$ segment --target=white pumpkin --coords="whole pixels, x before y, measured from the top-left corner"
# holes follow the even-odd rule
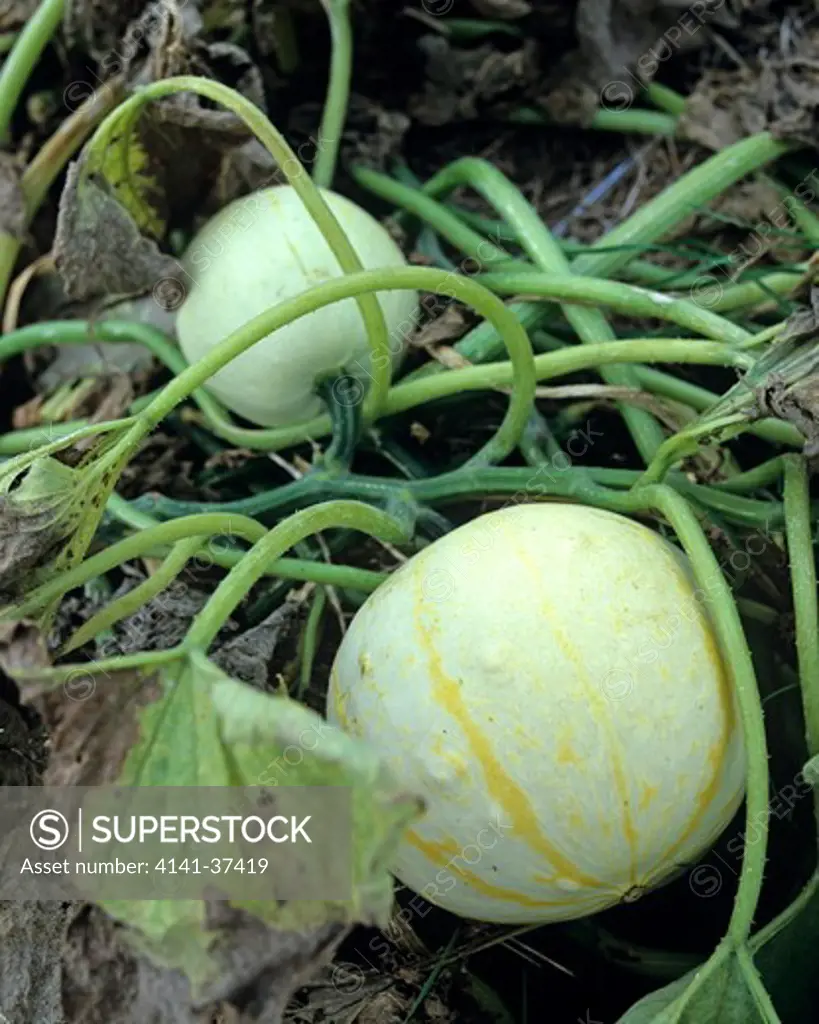
[[[600,911],[659,883],[706,850],[734,815],[744,795],[745,753],[733,689],[685,557],[656,533],[620,515],[572,504],[544,503],[513,506],[476,518],[415,555],[367,600],[355,617],[336,654],[328,697],[328,719],[369,742],[410,789],[426,796],[427,812],[406,834],[393,870],[399,880],[434,904],[467,918],[510,923],[564,920]]]
[[[177,315],[178,342],[188,362],[195,362],[236,329],[274,305],[342,274],[339,264],[296,191],[290,186],[277,186],[255,192],[224,207],[192,240],[181,263],[189,276],[188,293]],[[229,410],[260,426],[277,427],[307,420],[321,413],[324,407],[315,393],[316,380],[343,368],[365,384],[371,375],[371,362],[364,321],[353,297],[317,310],[267,336],[215,374],[206,386]],[[366,270],[407,266],[401,250],[377,220],[350,200],[327,189],[321,192]],[[399,365],[418,314],[418,293],[395,290],[377,293],[390,336],[392,369]]]

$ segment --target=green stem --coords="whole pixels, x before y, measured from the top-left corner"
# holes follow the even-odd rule
[[[297,193],[323,235],[344,274],[354,274],[362,270],[361,261],[319,189],[314,185],[284,137],[257,106],[244,96],[216,81],[193,76],[179,76],[161,80],[140,88],[103,121],[90,144],[104,146],[123,124],[136,117],[143,106],[152,101],[182,92],[193,92],[224,106],[242,119],[271,154],[289,183]],[[364,406],[365,419],[370,420],[378,414],[390,384],[391,373],[390,342],[382,310],[375,294],[362,292],[355,295],[365,325],[371,352],[373,370],[371,384]]]
[[[784,468],[784,460],[782,456],[776,456],[747,471],[715,484],[718,488],[735,493],[746,493],[768,488],[780,481]]]
[[[817,602],[817,579],[807,465],[803,457],[795,455],[783,456],[784,468],[784,497],[787,546],[789,555],[800,685],[804,714],[808,754],[809,758],[819,755],[819,608]],[[819,816],[819,794],[817,794],[817,813]]]
[[[652,82],[643,87],[647,98],[661,110],[676,118],[683,114],[686,104],[686,98],[681,94],[656,82]]]
[[[282,302],[249,321],[217,345],[194,365],[189,367],[168,384],[138,416],[135,425],[113,452],[112,461],[129,448],[134,448],[176,406],[231,360],[277,329],[323,306],[370,291],[419,289],[448,295],[470,305],[481,315],[493,322],[505,340],[511,359],[511,375],[504,383],[514,385],[507,412],[496,434],[470,461],[477,463],[500,461],[514,449],[524,429],[533,401],[535,388],[534,361],[528,337],[516,319],[496,296],[470,279],[432,268],[407,267],[365,271],[326,281],[307,292]],[[271,447],[283,447],[328,431],[329,418],[325,415],[309,422],[265,432]],[[418,383],[427,386],[436,383],[434,379]]]
[[[782,156],[790,147],[773,139],[767,132],[737,143],[694,168],[657,196],[642,206],[630,217],[615,229],[606,234],[572,261],[571,270],[583,276],[607,277],[633,263],[638,254],[656,243],[689,215],[692,209],[703,207],[740,179]],[[459,342],[455,348],[470,361],[477,362],[496,353],[497,338],[481,326]],[[532,318],[526,325],[531,329],[550,320],[552,314],[538,306],[523,303],[515,306],[515,314],[522,320]],[[437,364],[422,369],[419,373],[430,374],[442,372]],[[510,226],[510,236],[519,237],[518,231]]]
[[[303,696],[309,688],[311,682],[314,662],[319,640],[324,612],[327,604],[327,593],[325,588],[320,587],[316,590],[302,636],[300,675],[298,697]]]
[[[98,321],[78,320],[47,321],[30,324],[0,337],[0,362],[6,361],[21,353],[43,345],[74,345],[91,344],[98,341],[142,344],[175,374],[185,369],[186,364],[178,349],[161,332],[147,325],[134,322],[102,319]]]
[[[92,434],[96,432],[94,425],[85,420],[78,420],[65,423],[53,424],[47,424],[37,427],[15,430],[0,436],[0,457],[16,456],[56,440],[66,438],[79,431],[88,429]]]
[[[480,266],[504,265],[507,269],[536,270],[532,265],[512,257],[504,250],[470,227],[444,204],[425,194],[422,190],[405,185],[386,175],[361,166],[355,166],[349,171],[357,184],[383,199],[398,206],[420,218],[455,247],[466,254]],[[461,272],[468,273],[475,272],[462,265]]]
[[[332,46],[329,82],[319,136],[318,150],[313,169],[313,180],[316,186],[328,189],[332,187],[341,140],[348,106],[352,68],[353,40],[349,8],[350,0],[322,0],[329,21]]]
[[[499,170],[484,160],[467,157],[450,164],[425,184],[424,191],[432,196],[446,196],[460,185],[468,184],[481,194],[516,230],[522,247],[542,271],[563,274],[572,273],[571,268],[560,247],[529,202]],[[648,462],[663,441],[663,433],[657,421],[646,410],[621,404],[620,411],[643,459]],[[603,315],[597,310],[565,305],[560,308],[583,343],[614,341],[616,336]],[[624,366],[605,370],[602,375],[606,382],[616,386],[636,387],[633,377]]]
[[[293,558],[283,558],[269,566],[268,575],[299,582],[310,582],[368,593],[376,589],[386,578],[385,574],[355,567]],[[114,493],[108,500],[106,511],[114,518],[137,530],[146,530],[159,525],[160,521],[140,510]],[[210,543],[198,556],[212,561],[214,565],[229,569],[236,565],[243,555],[242,551],[228,548],[216,543]],[[165,557],[170,553],[164,546],[148,551],[146,555]]]
[[[598,110],[592,119],[591,127],[598,130],[612,131],[626,133],[643,134],[651,136],[673,136],[676,131],[676,119],[657,112],[645,109],[632,108],[628,110],[619,111],[609,110]]]
[[[660,483],[675,464],[686,456],[694,453],[700,443],[716,439],[725,440],[744,431],[747,423],[747,416],[739,412],[709,419],[707,423],[699,419],[665,441],[644,473],[640,484],[646,485]]]
[[[296,482],[245,498],[223,503],[185,502],[159,497],[150,499],[152,511],[164,519],[215,511],[268,518],[284,516],[312,504],[342,498],[386,505],[400,494],[419,505],[434,505],[466,499],[512,496],[519,501],[528,498],[557,498],[581,500],[594,504],[614,493],[609,489],[631,488],[641,477],[640,471],[572,466],[563,452],[563,457],[538,455],[533,468],[500,467],[477,469],[460,469],[434,477],[399,482],[386,478],[352,474],[337,476],[315,473]],[[715,488],[693,483],[680,474],[673,477],[674,487],[705,508],[712,508],[727,520],[746,527],[769,529],[783,521],[783,506],[778,502],[751,499]],[[138,509],[131,507],[130,515],[145,520],[145,525],[153,525],[157,520],[144,514],[145,498]]]
[[[404,529],[392,516],[358,502],[330,502],[297,512],[263,536],[220,583],[206,605],[194,619],[184,642],[184,648],[207,650],[226,621],[266,571],[268,566],[296,543],[315,533],[331,528],[354,529],[388,542],[401,543],[407,539]]]
[[[623,110],[596,110],[588,127],[596,130],[609,131],[626,134],[642,134],[651,136],[664,135],[674,135],[676,128],[676,119],[649,109],[632,108]],[[523,107],[512,113],[508,118],[511,123],[541,125],[555,125],[554,120],[549,118],[544,112],[528,107]]]
[[[321,467],[330,472],[345,472],[349,470],[362,432],[360,397],[359,390],[362,384],[354,377],[343,374],[320,383],[317,388],[317,393],[328,407],[332,426],[332,436],[331,443],[320,458]]]
[[[369,594],[375,590],[388,578],[388,574],[346,565],[297,558],[283,557],[267,567],[265,575],[276,579],[315,584]],[[214,543],[207,546],[199,556],[224,569],[231,569],[237,565],[245,553]],[[168,548],[157,548],[145,553],[150,556],[167,557]]]
[[[758,1011],[761,1024],[781,1024],[781,1020],[767,991],[746,945],[742,945],[737,948],[736,953],[741,972]]]
[[[616,363],[684,363],[731,366],[746,369],[754,363],[750,356],[717,342],[662,338],[658,339],[635,339],[569,348],[534,356],[535,379],[540,381]],[[518,399],[514,424],[504,431],[504,445],[498,446],[498,436],[489,443],[497,446],[491,461],[501,461],[497,453],[510,444],[510,452],[518,441],[511,438],[525,428],[529,411],[521,399],[514,362],[500,362],[464,368],[444,374],[422,376],[397,385],[390,390],[382,414],[389,417],[433,400],[449,397],[466,391],[502,389],[514,385],[513,400]],[[313,438],[325,436],[331,429],[330,417],[323,415],[303,424],[281,429],[248,432],[244,439],[246,446],[262,450],[276,450]],[[204,368],[201,360],[169,384],[140,415],[147,413],[160,401],[162,408],[151,413],[161,419],[192,390],[198,387],[219,366]],[[271,313],[281,310],[280,306],[258,318],[260,325],[254,329],[251,321],[210,353],[207,360],[228,343],[241,343],[242,351],[268,331]],[[129,445],[136,445],[155,424],[141,420],[134,424]],[[477,464],[486,458],[488,445],[472,458]],[[414,267],[414,273],[446,273]],[[499,306],[521,329],[507,307]],[[338,287],[350,287],[351,277]],[[174,394],[166,394],[173,387]]]
[[[819,245],[819,219],[790,189],[778,182],[767,179],[775,186],[781,196],[790,216],[809,243],[813,246]]]
[[[140,584],[106,606],[84,623],[69,639],[60,652],[63,656],[83,646],[103,631],[107,630],[116,623],[134,614],[169,586],[202,547],[201,536],[192,536],[176,542],[160,567]]]
[[[775,918],[753,935],[749,943],[752,953],[756,953],[771,941],[797,918],[811,908],[819,892],[819,872],[814,872],[800,893],[790,905]]]
[[[476,279],[490,289],[504,295],[521,295],[560,300],[564,302],[607,306],[624,315],[665,320],[715,340],[737,345],[751,337],[750,333],[726,319],[683,298],[678,298],[632,285],[598,278],[534,273],[512,273],[504,271],[478,275]]]
[[[705,535],[688,503],[670,487],[662,485],[639,487],[628,494],[625,506],[632,511],[656,509],[669,521],[688,556],[700,587],[710,596],[709,609],[726,667],[732,678],[742,725],[747,755],[746,800],[746,821],[755,828],[755,842],[745,844],[741,873],[728,931],[729,938],[739,947],[748,938],[760,895],[766,858],[768,827],[768,761],[764,721],[753,664],[735,601]]]
[[[168,544],[174,544],[190,537],[227,536],[255,542],[267,532],[261,524],[248,517],[234,513],[206,513],[164,522],[128,537],[91,557],[30,592],[25,600],[13,606],[13,616],[18,619],[33,614],[68,592],[126,562],[142,556],[154,548]]]
[[[631,260],[635,245],[650,245],[665,236],[694,210],[702,208],[739,180],[767,165],[789,152],[794,146],[775,140],[770,133],[764,132],[737,142],[697,165],[658,195],[640,206],[633,215],[594,244],[589,252],[577,257],[571,265],[573,271],[581,275],[608,276],[618,271]]]
[[[798,269],[770,274],[758,279],[731,285],[723,289],[720,285],[718,296],[712,307],[713,312],[728,313],[749,307],[757,307],[761,304],[774,304],[774,296],[787,297],[794,293],[812,273],[809,264],[802,264]],[[705,279],[701,277],[700,284]]]
[[[538,355],[534,360],[536,379],[541,381],[602,366],[625,363],[657,362],[731,366],[746,369],[754,364],[747,355],[719,342],[658,338],[615,341],[574,347]],[[513,380],[513,365],[507,361],[467,367],[397,385],[391,391],[385,409],[386,415],[393,415],[429,401],[470,390],[498,389],[509,386]]]
[[[704,411],[717,403],[721,396],[702,387],[650,367],[638,366],[635,371],[642,387],[656,394],[678,401],[699,411]],[[803,448],[804,439],[800,432],[791,424],[775,419],[768,419],[748,425],[748,432],[769,442]]]
[[[42,0],[22,29],[0,70],[0,144],[6,145],[10,137],[11,121],[16,107],[34,68],[62,21],[65,0]]]
[[[179,376],[156,396],[148,409],[162,403],[154,423],[134,422],[134,430],[140,438],[189,394],[193,394],[217,433],[234,443],[259,450],[272,450],[326,435],[331,427],[328,415],[282,430],[258,430],[235,427],[218,419],[222,408],[199,387],[221,364],[203,370],[203,361],[187,368],[178,353],[169,358],[170,345],[162,335],[146,326],[105,321],[96,326],[94,335],[109,340],[140,340],[158,354],[161,349]],[[753,362],[752,358],[719,343],[660,338],[629,340],[567,348],[534,357],[535,378],[540,381],[590,369],[604,364],[656,362],[725,365],[747,368]],[[515,379],[514,363],[499,362],[438,374],[414,375],[390,390],[383,414],[387,417],[432,400],[468,391],[508,387]],[[6,343],[21,350],[35,343],[62,341],[78,343],[88,338],[87,324],[70,321],[33,325],[0,339],[0,353]],[[701,410],[717,401],[719,396],[689,383],[641,366],[636,368],[641,385]],[[15,432],[0,440],[0,452],[27,451],[31,443],[43,437],[59,439],[82,429],[81,437],[101,431],[101,424],[78,428],[78,424],[63,424],[39,428],[33,433]],[[280,305],[227,338],[212,354],[235,342],[242,351],[267,331],[273,313],[279,322]],[[791,425],[767,420],[750,429],[768,440],[802,446],[803,440]],[[462,280],[443,271],[414,268],[403,273],[443,275],[450,283]],[[505,325],[513,321],[518,332],[523,332],[510,307],[501,306]],[[51,327],[59,327],[60,335],[51,337]],[[24,346],[18,336],[24,333],[27,342]],[[499,327],[490,315],[494,331]],[[257,330],[252,324],[262,320]],[[350,278],[341,287],[349,287]]]
[[[165,650],[155,651],[143,651],[135,654],[94,660],[86,663],[75,663],[47,668],[23,668],[13,672],[16,681],[28,681],[56,686],[69,681],[81,671],[87,671],[89,675],[111,675],[132,670],[142,672],[153,671],[179,659],[181,652],[177,647]]]

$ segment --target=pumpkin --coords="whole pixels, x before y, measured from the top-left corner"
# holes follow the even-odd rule
[[[467,918],[504,923],[559,921],[592,914],[653,888],[698,859],[730,821],[744,797],[745,751],[732,684],[703,600],[684,555],[654,531],[621,515],[573,504],[547,502],[512,506],[473,519],[416,554],[368,598],[355,616],[336,654],[328,693],[327,716],[335,725],[369,742],[409,789],[423,794],[427,811],[405,835],[392,870],[400,881],[432,903]]]
[[[181,262],[189,278],[189,288],[177,316],[177,334],[181,350],[190,364],[198,360],[236,329],[278,303],[343,273],[321,232],[292,185],[267,188],[234,201],[216,214],[191,241]],[[254,424],[272,428],[309,420],[324,410],[315,388],[318,380],[342,371],[356,377],[366,387],[372,370],[366,330],[356,299],[349,298],[315,310],[268,335],[217,372],[205,385],[227,408]],[[403,253],[379,222],[349,199],[328,190],[320,190],[366,270],[407,266]],[[418,295],[415,291],[393,290],[377,294],[387,324],[393,370],[399,365],[418,314]]]

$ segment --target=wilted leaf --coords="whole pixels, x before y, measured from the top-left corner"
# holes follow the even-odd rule
[[[71,170],[61,197],[54,257],[69,299],[141,294],[151,291],[168,310],[177,307],[185,295],[165,296],[163,281],[183,279],[175,260],[159,251],[170,225],[190,223],[193,218],[214,213],[213,200],[223,203],[235,197],[243,182],[230,172],[234,153],[248,142],[252,135],[237,115],[204,102],[196,93],[186,92],[163,98],[147,106],[132,109],[95,135]],[[241,93],[263,111],[265,103],[261,74],[243,49],[227,42],[208,42],[190,29],[177,4],[162,1],[147,6],[125,31],[117,71],[133,87],[179,75],[190,75],[217,80]],[[233,181],[235,194],[225,194],[227,181]],[[268,161],[266,177],[269,181],[272,162]]]
[[[8,461],[0,469],[0,592],[19,600],[41,583],[72,567],[83,558],[90,545],[109,497],[132,451],[111,451],[124,430],[120,424],[109,427],[87,428]],[[77,439],[102,433],[74,467],[67,466],[53,457],[59,451],[69,452]],[[39,610],[38,624],[46,633],[53,619],[55,605]],[[21,618],[19,603],[2,609],[1,619],[9,622]]]
[[[105,909],[132,929],[135,943],[159,963],[182,970],[190,981],[195,1002],[224,997],[247,985],[248,960],[235,961],[235,943],[257,950],[249,973],[276,979],[281,1005],[299,979],[292,963],[283,971],[282,957],[311,958],[334,941],[354,922],[386,923],[392,903],[392,884],[386,869],[404,827],[420,813],[420,801],[402,792],[367,747],[326,724],[322,718],[290,698],[269,696],[229,677],[201,654],[164,672],[164,694],[141,713],[140,737],[127,758],[119,783],[131,786],[269,786],[280,780],[268,777],[272,764],[281,764],[284,751],[295,744],[304,754],[298,764],[286,763],[286,786],[350,786],[353,818],[353,900],[349,903],[259,901],[211,904],[208,900],[106,903]],[[316,733],[319,741],[308,748],[304,736]]]
[[[140,709],[159,698],[159,689],[155,678],[136,672],[117,672],[104,677],[79,668],[58,690],[39,694],[36,681],[27,685],[24,691],[29,700],[35,700],[49,734],[49,758],[43,781],[45,786],[96,786],[111,785],[116,782],[126,758],[138,735],[137,718]]]
[[[81,163],[74,163],[69,169],[61,201],[53,250],[56,264],[68,296],[80,301],[101,295],[121,295],[134,294],[150,289],[160,278],[173,276],[179,272],[176,260],[160,251],[155,242],[143,236],[132,216],[103,185],[83,178]]]
[[[31,573],[49,564],[77,527],[82,512],[75,502],[77,484],[75,471],[52,458],[46,457],[34,462],[19,487],[13,490],[14,476],[0,476],[0,595],[10,596],[17,593],[20,582]]]

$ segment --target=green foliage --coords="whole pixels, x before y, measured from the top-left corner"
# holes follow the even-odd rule
[[[271,765],[280,764],[286,748],[295,746],[304,753],[298,764],[287,764],[284,786],[334,786],[350,788],[353,820],[352,898],[348,903],[313,901],[290,903],[232,902],[233,908],[246,911],[278,931],[303,933],[331,923],[350,924],[357,922],[386,925],[392,904],[392,884],[387,867],[404,828],[420,814],[419,799],[402,791],[366,746],[330,727],[321,717],[289,697],[271,696],[228,677],[202,654],[195,654],[165,669],[160,677],[163,695],[141,713],[139,738],[127,757],[117,784],[132,786],[245,786],[276,785],[280,780],[270,774]],[[195,993],[201,993],[218,981],[223,965],[212,955],[219,933],[209,921],[205,902],[159,900],[104,903],[106,911],[129,926],[134,942],[160,963],[184,970]],[[321,852],[333,859],[334,849]],[[317,740],[307,744],[306,735]]]
[[[725,945],[719,948],[708,963],[638,1001],[617,1024],[747,1024],[811,1020],[819,1001],[819,978],[815,969],[815,958],[819,935],[819,876],[814,876],[794,903],[777,919],[742,946],[740,952]]]

